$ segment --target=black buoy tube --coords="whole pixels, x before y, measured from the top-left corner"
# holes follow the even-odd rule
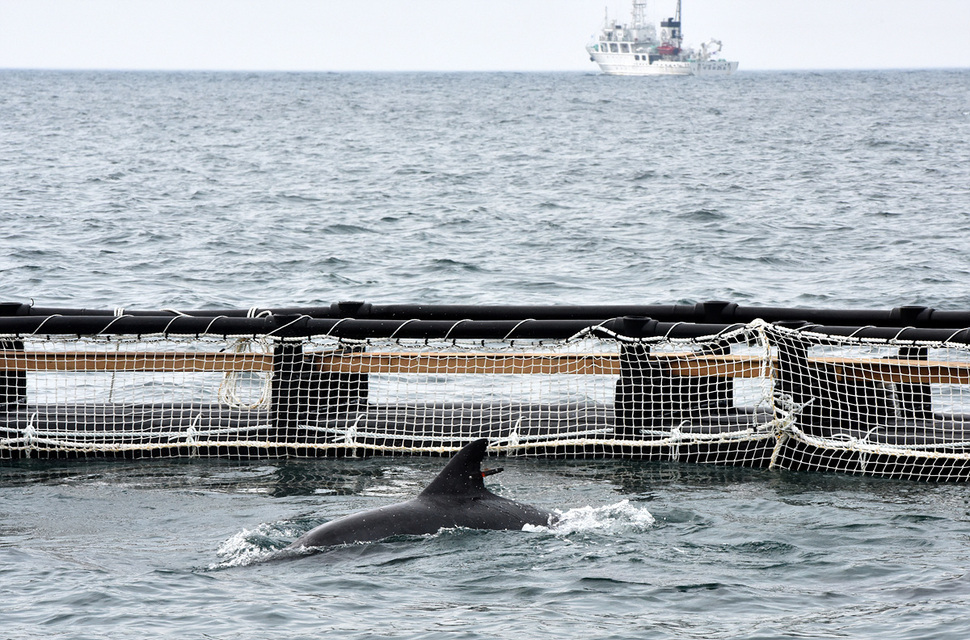
[[[336,318],[314,318],[307,315],[267,315],[259,317],[204,316],[96,315],[0,316],[0,334],[22,336],[34,334],[47,335],[135,335],[158,334],[181,335],[267,335],[282,338],[298,338],[329,335],[336,338],[360,340],[364,339],[545,340],[562,340],[586,333],[599,336],[633,339],[663,336],[674,338],[697,338],[722,334],[741,328],[744,324],[663,322],[650,318],[630,316],[605,319],[483,320],[420,320]],[[970,342],[970,329],[912,328],[812,324],[798,322],[782,324],[798,330],[833,336],[944,342]]]
[[[970,326],[970,311],[948,311],[919,306],[904,306],[886,310],[860,309],[823,309],[744,306],[729,302],[713,301],[695,304],[655,305],[437,305],[415,304],[374,304],[358,301],[343,301],[324,306],[269,308],[178,310],[172,309],[150,310],[125,309],[121,312],[126,316],[149,317],[247,318],[253,316],[306,316],[313,319],[412,320],[452,322],[463,321],[523,321],[528,320],[587,321],[597,323],[620,317],[648,317],[660,322],[728,325],[762,319],[768,322],[799,322],[830,326],[876,327],[961,329]],[[118,315],[118,310],[110,310],[37,307],[21,303],[0,303],[0,316],[75,316],[112,317]]]

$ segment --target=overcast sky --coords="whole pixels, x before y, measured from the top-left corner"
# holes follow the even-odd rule
[[[320,71],[595,70],[583,47],[603,23],[604,8],[627,22],[631,0],[0,0],[0,68],[202,70],[316,70]],[[686,44],[694,46],[715,36],[724,42],[724,57],[739,61],[741,70],[814,69],[970,68],[970,0],[684,0],[683,19]],[[653,19],[672,13],[676,0],[652,0],[648,5]]]

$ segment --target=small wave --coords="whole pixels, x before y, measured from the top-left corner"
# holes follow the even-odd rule
[[[710,208],[703,208],[690,211],[685,211],[678,214],[676,217],[698,221],[709,221],[725,219],[726,215],[718,210]]]
[[[608,531],[613,532],[627,530],[637,532],[647,530],[657,521],[647,509],[633,506],[627,499],[614,504],[597,507],[588,506],[571,509],[562,513],[558,522],[550,528],[540,526],[526,525],[523,529],[527,531],[551,531],[560,536],[567,536],[574,533],[597,531]]]
[[[565,210],[573,208],[559,203],[548,201],[544,201],[538,205],[540,209],[547,210]]]
[[[209,566],[209,570],[216,570],[249,565],[264,561],[277,554],[289,545],[292,539],[304,532],[292,523],[286,522],[260,524],[253,530],[243,530],[233,535],[220,545],[217,554],[222,561]]]
[[[368,233],[375,233],[372,229],[362,226],[353,224],[337,223],[328,226],[320,230],[320,235],[352,235]]]
[[[459,272],[478,272],[482,271],[481,267],[471,263],[444,258],[436,258],[431,263],[431,268],[436,272],[446,271]]]
[[[280,193],[275,196],[278,201],[292,203],[313,203],[322,201],[322,198],[313,196],[312,195],[291,193]]]

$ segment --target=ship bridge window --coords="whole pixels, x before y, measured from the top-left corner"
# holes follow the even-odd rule
[[[621,51],[624,53],[630,53],[630,48],[628,43],[622,43],[621,46]]]
[[[617,44],[615,43],[610,43],[610,51],[614,53],[617,53],[618,51]]]

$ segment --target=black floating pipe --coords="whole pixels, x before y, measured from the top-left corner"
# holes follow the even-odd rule
[[[807,324],[798,328],[799,331],[812,332],[835,337],[852,337],[870,339],[910,341],[948,342],[965,344],[970,343],[970,328],[956,329],[923,328],[909,327],[903,328],[870,326],[866,327],[850,326],[828,326]]]
[[[250,318],[231,317],[153,316],[14,316],[0,317],[0,335],[136,335],[155,334],[188,335],[273,335],[281,337],[302,337],[324,335],[350,339],[387,338],[415,339],[532,340],[569,338],[586,329],[598,326],[603,330],[636,337],[660,335],[674,327],[681,336],[700,336],[724,330],[724,325],[677,324],[663,323],[641,318],[624,318],[605,320],[458,320],[333,319],[291,315]]]
[[[305,315],[318,318],[341,317],[332,314],[331,307],[301,307],[265,309],[261,308],[245,309],[211,309],[189,310],[165,309],[147,310],[122,308],[122,314],[128,316],[162,316],[170,318],[179,316],[202,317],[234,317],[241,318],[264,315]],[[116,317],[116,310],[72,308],[38,307],[17,303],[0,303],[0,317],[18,315],[41,316],[50,316],[55,315],[72,316]]]
[[[179,334],[252,335],[269,333],[280,328],[276,318],[252,318],[165,316],[125,316],[117,317],[97,315],[54,315],[45,317],[31,315],[0,317],[0,333],[8,334],[77,335],[100,335]]]
[[[619,335],[630,338],[665,336],[673,338],[695,338],[718,335],[739,328],[744,324],[664,322],[649,318],[629,316],[601,321],[588,319],[562,320],[418,320],[313,318],[297,315],[256,317],[126,316],[117,317],[95,316],[0,316],[0,335],[134,335],[157,334],[184,335],[272,335],[287,338],[329,335],[337,338],[354,339],[380,338],[482,340],[562,340],[586,330],[601,336]],[[801,331],[809,331],[826,335],[885,339],[970,342],[970,329],[905,328],[816,325],[798,322],[785,324]]]
[[[942,311],[920,306],[904,306],[886,310],[858,309],[822,309],[744,306],[729,302],[713,301],[689,305],[466,305],[372,304],[360,301],[342,301],[328,306],[242,309],[162,310],[124,309],[124,315],[172,317],[180,316],[244,318],[251,315],[306,316],[316,319],[342,319],[461,321],[586,320],[600,322],[613,318],[631,316],[649,317],[661,322],[682,322],[706,324],[723,324],[746,323],[758,318],[771,322],[803,322],[821,325],[938,328],[970,328],[970,311]],[[0,316],[48,316],[53,315],[114,317],[116,312],[111,310],[72,309],[37,307],[19,303],[0,303]]]
[[[0,317],[0,335],[136,335],[155,334],[188,335],[273,335],[281,337],[301,337],[324,335],[352,339],[382,338],[423,339],[564,339],[600,322],[593,320],[497,321],[467,321],[311,318],[307,316],[274,316],[252,318],[234,317],[150,316],[14,316]],[[612,327],[614,323],[609,320],[606,325]]]

